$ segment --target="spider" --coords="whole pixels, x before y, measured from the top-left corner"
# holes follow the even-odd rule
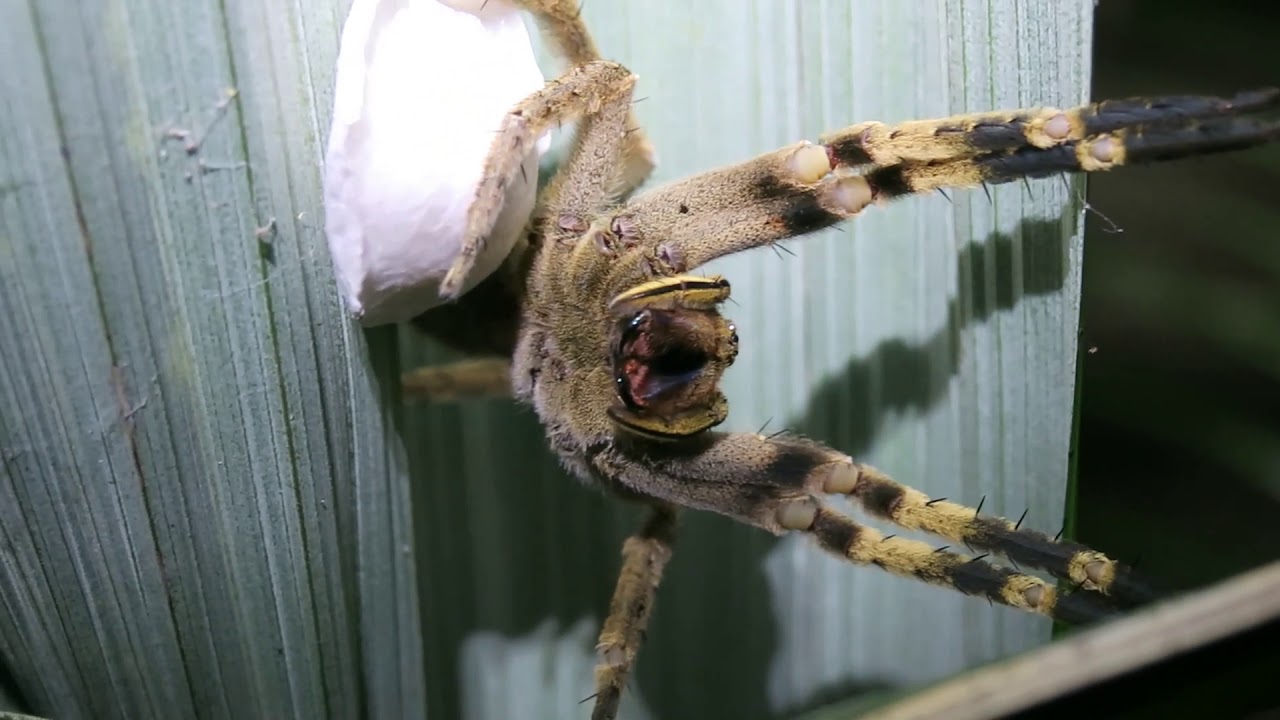
[[[602,59],[573,1],[518,0],[540,23],[572,68],[508,112],[492,145],[469,217],[461,252],[440,287],[450,301],[417,317],[416,327],[475,358],[454,365],[418,370],[404,377],[406,392],[433,398],[503,393],[533,407],[564,467],[581,480],[650,509],[642,528],[624,542],[622,568],[599,639],[593,719],[615,718],[672,550],[677,516],[685,508],[718,513],[774,534],[803,533],[842,558],[1071,623],[1089,622],[1151,599],[1152,594],[1126,566],[1097,551],[913,489],[831,447],[797,436],[717,432],[730,410],[718,383],[739,352],[737,328],[719,310],[732,291],[728,279],[692,273],[711,260],[833,226],[874,204],[933,191],[1066,173],[1104,171],[1125,165],[1250,147],[1280,138],[1280,125],[1244,116],[1280,103],[1278,90],[1247,92],[1228,99],[1187,97],[1109,101],[1066,110],[1041,107],[894,124],[865,122],[732,165],[637,193],[654,166],[651,146],[631,115],[635,78],[624,66]],[[523,236],[498,272],[462,293],[528,152],[546,130],[577,120],[568,155],[539,194]],[[848,496],[871,514],[903,528],[930,533],[984,554],[965,555],[862,526],[824,502],[824,496]],[[988,562],[987,552],[1059,577],[1064,586]]]

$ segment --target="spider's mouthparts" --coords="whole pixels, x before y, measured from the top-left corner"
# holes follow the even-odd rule
[[[646,309],[619,323],[620,334],[613,353],[614,374],[620,397],[627,406],[634,410],[645,408],[667,397],[675,395],[699,378],[711,357],[697,342],[700,328],[697,323],[688,322],[680,311]]]

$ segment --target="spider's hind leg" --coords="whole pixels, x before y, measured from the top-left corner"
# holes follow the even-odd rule
[[[403,375],[401,381],[404,396],[421,402],[440,403],[453,402],[470,398],[511,397],[510,361],[499,356],[467,359],[442,365],[420,367]]]
[[[595,672],[595,701],[591,720],[611,720],[616,716],[622,693],[642,643],[660,582],[671,555],[675,532],[676,514],[674,509],[660,504],[655,504],[643,528],[625,541],[622,554],[623,562],[607,616],[600,633],[597,648],[599,659]]]

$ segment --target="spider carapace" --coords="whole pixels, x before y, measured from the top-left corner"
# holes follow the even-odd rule
[[[1280,104],[1280,90],[1261,90],[1224,98],[1189,96],[1103,102],[1070,109],[1038,108],[967,115],[888,126],[871,121],[831,133],[816,144],[803,142],[633,195],[653,168],[652,149],[631,114],[634,75],[618,64],[601,59],[572,1],[523,0],[517,3],[534,14],[572,68],[511,110],[497,133],[470,215],[462,253],[442,285],[442,294],[456,297],[501,207],[502,194],[538,137],[565,120],[579,121],[567,156],[541,192],[523,239],[500,270],[466,294],[417,318],[417,327],[479,359],[411,372],[404,381],[410,395],[505,391],[536,409],[552,447],[572,474],[653,509],[643,528],[624,543],[622,571],[599,639],[594,718],[613,718],[636,655],[673,541],[676,514],[682,507],[716,512],[773,533],[801,532],[840,557],[1069,622],[1086,622],[1149,599],[1125,566],[1101,553],[914,490],[830,447],[800,437],[715,431],[730,410],[718,382],[739,351],[737,328],[719,312],[731,289],[727,279],[692,274],[713,259],[830,227],[871,205],[930,191],[1065,173],[1103,171],[1126,165],[1244,148],[1280,139],[1280,125],[1257,114]],[[834,495],[850,497],[871,514],[902,527],[940,536],[976,554],[953,552],[860,525],[823,500]],[[984,560],[987,552],[1058,577],[1063,586]]]

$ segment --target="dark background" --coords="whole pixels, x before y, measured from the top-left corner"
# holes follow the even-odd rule
[[[1280,146],[1090,178],[1088,199],[1098,213],[1087,218],[1083,276],[1082,361],[1076,533],[1079,539],[1119,557],[1140,558],[1140,571],[1171,589],[1195,587],[1280,557]],[[1093,98],[1188,92],[1227,94],[1239,89],[1280,85],[1280,7],[1266,2],[1205,3],[1186,0],[1105,0],[1097,5]],[[1253,643],[1235,653],[1208,655],[1191,675],[1143,677],[1125,690],[1149,696],[1141,717],[1237,717],[1280,706],[1280,651],[1275,643]]]

